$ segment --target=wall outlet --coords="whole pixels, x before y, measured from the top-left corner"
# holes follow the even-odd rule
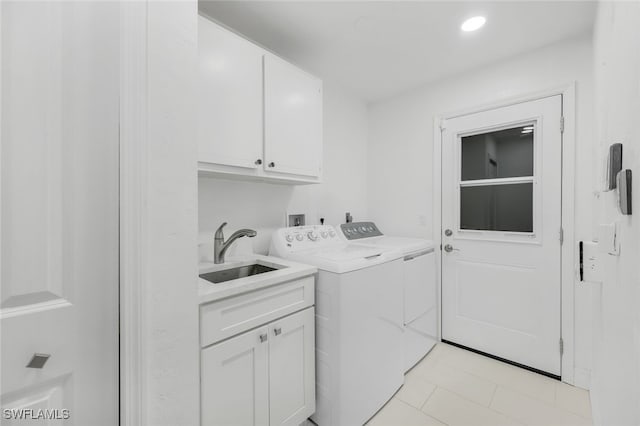
[[[582,243],[583,250],[582,257],[582,263],[583,261],[582,270],[583,272],[582,281],[589,282],[602,282],[601,266],[598,257],[603,255],[599,251],[598,242],[587,241]]]
[[[306,219],[305,214],[288,214],[287,226],[291,227],[298,226],[304,226],[306,223]]]

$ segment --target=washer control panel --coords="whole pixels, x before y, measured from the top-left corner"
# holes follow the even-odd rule
[[[353,240],[378,236],[382,236],[383,235],[377,227],[374,222],[354,222],[350,223],[341,224],[340,226],[343,234],[347,240]]]
[[[283,228],[276,231],[274,235],[274,242],[283,241],[285,246],[291,249],[301,249],[326,246],[341,242],[337,232],[333,226],[327,225],[318,225],[316,226],[302,226]]]

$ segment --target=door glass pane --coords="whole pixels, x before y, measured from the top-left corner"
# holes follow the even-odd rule
[[[462,160],[461,175],[462,180],[470,180],[500,178],[528,176],[533,176],[533,146],[534,124],[476,135],[461,137]]]
[[[461,187],[460,192],[460,228],[468,230],[482,230],[524,232],[533,232],[533,183],[520,183],[518,184]]]

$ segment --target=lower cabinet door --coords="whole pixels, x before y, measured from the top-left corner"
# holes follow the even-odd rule
[[[269,425],[269,381],[268,344],[270,328],[266,326],[245,333],[202,350],[201,355],[201,426],[238,426]]]
[[[279,320],[275,321],[269,325],[269,362],[270,382],[269,386],[270,414],[270,426],[288,425],[297,426],[315,412],[315,335],[314,308],[310,307],[302,311]]]

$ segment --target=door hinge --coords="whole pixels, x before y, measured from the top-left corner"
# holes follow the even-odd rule
[[[561,116],[560,119],[560,129],[561,133],[563,133],[565,128],[565,121],[564,116]]]
[[[559,233],[559,240],[561,245],[563,244],[564,240],[564,233],[563,228],[560,228]]]
[[[560,354],[563,355],[564,351],[564,343],[562,338],[560,338],[559,343]]]

